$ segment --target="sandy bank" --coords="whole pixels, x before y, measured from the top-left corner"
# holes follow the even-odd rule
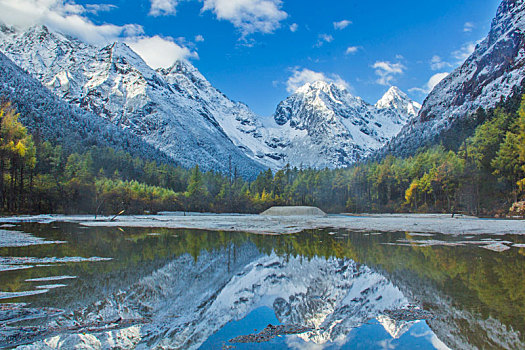
[[[57,222],[72,222],[87,226],[120,227],[184,228],[223,231],[239,231],[260,234],[287,234],[300,232],[307,229],[344,229],[356,231],[380,231],[384,232],[393,231],[424,232],[450,234],[456,235],[489,234],[501,235],[506,234],[525,234],[525,221],[516,220],[482,219],[460,216],[453,218],[448,215],[433,214],[375,215],[350,216],[346,215],[330,215],[323,217],[312,217],[244,215],[232,214],[223,215],[209,214],[188,215],[184,216],[179,213],[165,213],[161,215],[147,215],[125,216],[118,217],[115,221],[109,221],[109,218],[99,218],[95,220],[93,216],[79,216],[47,215],[0,218],[0,222],[12,223],[21,222],[39,222],[44,223]]]

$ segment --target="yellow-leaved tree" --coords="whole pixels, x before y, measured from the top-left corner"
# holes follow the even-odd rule
[[[36,162],[36,151],[34,143],[30,134],[28,134],[27,130],[19,121],[19,115],[9,103],[3,103],[0,107],[0,206],[1,210],[16,211],[20,209],[28,198],[25,192],[25,187],[31,184],[33,172]]]

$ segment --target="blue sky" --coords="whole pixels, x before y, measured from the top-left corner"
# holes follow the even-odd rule
[[[17,25],[43,24],[99,45],[118,40],[127,42],[153,66],[167,66],[176,58],[184,57],[192,62],[212,84],[233,99],[247,103],[255,112],[263,116],[271,115],[280,101],[290,94],[294,87],[315,79],[322,79],[347,85],[351,92],[372,103],[379,99],[390,85],[396,85],[420,102],[435,83],[463,61],[473,49],[475,43],[486,36],[500,0],[411,0],[399,1],[325,0],[321,1],[305,0],[113,0],[100,1],[80,0],[0,0],[0,20]]]

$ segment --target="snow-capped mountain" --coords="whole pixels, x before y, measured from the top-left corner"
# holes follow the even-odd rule
[[[420,106],[397,88],[393,87],[373,106],[354,96],[345,88],[337,84],[318,81],[313,83],[308,83],[300,88],[292,95],[279,104],[274,115],[275,126],[272,131],[281,140],[283,157],[291,164],[320,168],[325,167],[334,168],[347,166],[377,150],[398,133],[411,117],[415,116],[419,110]]]
[[[227,171],[234,166],[241,175],[252,176],[264,168],[279,169],[288,163],[294,166],[337,168],[347,166],[375,151],[396,135],[412,116],[416,115],[420,106],[395,87],[391,88],[377,104],[373,106],[352,95],[343,87],[321,81],[302,86],[291,96],[279,104],[273,119],[267,127],[245,104],[233,101],[211,85],[197,69],[187,61],[177,61],[170,68],[153,70],[127,45],[117,42],[102,48],[92,46],[70,37],[51,31],[44,26],[36,26],[24,31],[6,26],[0,26],[0,50],[22,68],[31,74],[59,97],[120,127],[141,138],[185,167],[190,167],[198,164],[204,169]]]
[[[204,169],[227,171],[230,163],[240,174],[248,176],[255,174],[265,168],[245,154],[256,156],[237,146],[244,138],[257,140],[255,117],[245,105],[232,101],[215,89],[188,62],[177,62],[169,69],[156,71],[149,67],[136,53],[123,43],[115,43],[100,49],[63,35],[49,31],[45,26],[35,26],[24,32],[3,25],[0,32],[0,49],[17,64],[35,77],[57,95],[69,102],[95,114],[140,137],[182,165],[188,167],[198,164]],[[264,164],[264,155],[259,155]]]
[[[67,149],[75,151],[85,150],[95,145],[102,147],[111,147],[117,150],[123,150],[136,157],[167,163],[174,163],[170,158],[128,131],[119,128],[106,120],[99,118],[95,115],[80,108],[69,104],[56,96],[38,81],[15,64],[0,52],[0,96],[10,101],[21,115],[20,119],[28,128],[33,133],[46,140],[58,141]]]
[[[503,0],[498,9],[497,14],[493,21],[487,38],[477,45],[472,55],[467,59],[463,65],[455,70],[438,84],[426,99],[417,118],[412,119],[394,140],[384,150],[400,154],[411,154],[419,147],[424,145],[470,116],[480,107],[487,109],[493,107],[502,99],[512,95],[522,86],[525,76],[525,0]]]
[[[277,168],[281,165],[281,158],[276,150],[269,146],[267,142],[270,138],[268,132],[262,124],[258,116],[251,111],[248,106],[243,103],[232,101],[208,82],[196,68],[187,62],[177,61],[170,69],[159,69],[158,72],[170,86],[188,99],[196,101],[201,105],[202,113],[210,113],[229,139],[243,152],[250,158],[262,164],[266,167]]]
[[[388,109],[392,109],[400,113],[400,117],[405,117],[405,121],[407,121],[412,117],[417,116],[422,106],[418,103],[410,99],[405,93],[401,91],[398,87],[392,86],[385,94],[375,105],[376,108],[383,110]]]

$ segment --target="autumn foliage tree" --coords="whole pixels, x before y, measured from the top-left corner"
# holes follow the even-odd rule
[[[18,120],[19,116],[9,103],[5,103],[0,106],[0,205],[4,211],[19,211],[24,205],[24,203],[27,199],[25,188],[31,186],[33,178],[33,172],[36,162],[36,153],[34,144],[31,135],[28,134],[26,129]]]

